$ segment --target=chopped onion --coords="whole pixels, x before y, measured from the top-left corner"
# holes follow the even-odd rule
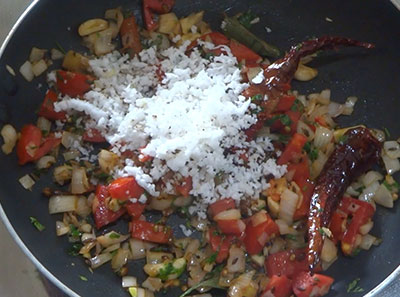
[[[171,260],[174,258],[172,254],[171,253],[161,252],[155,252],[148,250],[146,252],[146,263],[151,264],[156,264],[164,262],[167,259]]]
[[[123,288],[132,287],[136,287],[137,285],[137,278],[133,276],[125,276],[123,277],[122,278],[122,286]]]
[[[334,242],[328,238],[325,238],[324,241],[323,248],[322,246],[321,258],[322,260],[328,262],[332,262],[336,257],[337,259],[337,248]]]
[[[111,263],[112,269],[117,272],[127,263],[128,259],[129,250],[125,250],[120,248],[113,257]]]
[[[28,190],[32,190],[32,188],[35,183],[35,181],[27,174],[25,175],[19,179],[20,184],[26,189]]]
[[[84,218],[90,215],[91,211],[91,207],[89,205],[85,196],[79,196],[78,198],[75,212],[80,216]]]
[[[364,186],[367,187],[373,183],[377,181],[379,181],[383,179],[383,177],[379,172],[375,171],[370,171],[361,177],[361,180]]]
[[[358,98],[354,96],[349,96],[351,97],[348,97],[344,105],[343,115],[351,115],[353,113],[354,107],[358,99]]]
[[[268,250],[269,254],[273,254],[278,252],[284,250],[285,248],[286,243],[284,239],[280,237],[278,237],[273,240],[271,247],[268,248]]]
[[[134,260],[141,259],[145,258],[146,254],[146,251],[145,246],[143,241],[137,239],[131,238],[129,241],[130,248],[133,261]]]
[[[173,200],[172,196],[166,196],[164,197],[151,197],[149,205],[151,209],[161,211],[165,210],[171,207]]]
[[[66,234],[70,231],[70,227],[67,225],[63,223],[65,222],[60,221],[56,221],[56,232],[57,236],[61,236]]]
[[[371,247],[375,242],[377,238],[376,237],[369,234],[367,234],[363,236],[360,244],[360,248],[365,250],[369,250]]]
[[[151,291],[156,292],[160,290],[163,286],[163,284],[160,278],[156,277],[148,277],[142,284],[143,287],[150,290]]]
[[[68,149],[72,147],[75,143],[79,143],[81,139],[81,136],[67,131],[63,131],[61,140],[61,144],[66,148]]]
[[[70,180],[72,176],[72,167],[67,165],[63,165],[55,168],[53,172],[53,176],[56,182],[61,185],[64,185],[65,182]]]
[[[378,204],[388,208],[393,208],[394,204],[393,203],[393,198],[391,193],[384,184],[381,184],[377,190],[376,191],[374,196],[373,197],[374,201]]]
[[[43,59],[45,54],[46,54],[47,50],[45,49],[41,49],[34,47],[31,50],[29,58],[29,60],[32,64],[37,62]]]
[[[69,151],[68,151],[64,153],[63,154],[64,160],[66,161],[73,160],[77,159],[80,155],[80,152],[77,150],[71,150]]]
[[[281,195],[280,205],[279,218],[283,219],[285,221],[290,225],[293,221],[293,216],[297,208],[297,205],[299,197],[297,194],[292,191],[288,190],[290,189],[285,189]]]
[[[342,114],[344,109],[344,106],[341,104],[334,102],[330,102],[328,106],[328,114],[332,117],[334,118]]]
[[[46,133],[50,132],[51,128],[51,122],[47,119],[43,117],[38,117],[37,122],[37,127],[42,131],[46,132]]]
[[[8,124],[7,124],[2,127],[0,134],[3,138],[4,143],[1,148],[4,154],[10,154],[14,148],[18,139],[18,137],[17,133],[15,129],[12,125]]]
[[[255,227],[264,222],[268,220],[267,214],[265,210],[262,210],[258,212],[251,217],[251,222],[254,227]]]
[[[113,252],[117,250],[121,247],[121,243],[117,243],[113,244],[109,246],[102,251],[104,253],[109,253]],[[101,249],[101,246],[100,247]]]
[[[331,142],[333,137],[333,131],[327,128],[320,126],[321,127],[317,127],[315,134],[314,143],[315,147],[318,148],[323,148]]]
[[[373,196],[374,196],[379,187],[379,182],[377,181],[375,181],[364,189],[360,196],[357,198],[362,201],[370,202],[373,200]]]
[[[77,206],[78,196],[74,195],[55,195],[57,196],[52,196],[49,200],[49,213],[52,214],[75,211]]]
[[[279,203],[276,201],[271,198],[273,197],[267,197],[267,202],[268,208],[271,214],[275,217],[277,217],[279,213],[280,207]]]
[[[393,159],[395,159],[400,158],[400,144],[396,141],[385,141],[383,145],[384,150],[387,156]]]
[[[29,82],[33,81],[34,75],[32,68],[32,64],[28,61],[26,61],[19,69],[20,72],[25,79]]]
[[[318,71],[317,69],[306,66],[301,63],[299,63],[298,67],[294,75],[294,77],[296,80],[303,81],[307,81],[311,80],[317,76],[318,75]]]
[[[114,244],[123,242],[123,241],[127,240],[130,236],[131,235],[123,235],[118,233],[114,231],[112,231],[100,236],[97,237],[97,241],[104,247],[108,247]]]
[[[330,89],[326,89],[322,91],[321,91],[318,101],[318,102],[322,104],[327,105],[330,103],[331,95],[331,91]]]
[[[46,62],[42,59],[41,60],[37,62],[32,65],[32,71],[33,73],[36,77],[39,76],[46,71],[48,67]]]
[[[88,241],[95,241],[96,237],[94,234],[90,233],[83,233],[81,237],[81,241],[84,243],[86,243]]]
[[[191,239],[185,250],[185,257],[186,259],[188,255],[193,254],[197,252],[200,246],[200,241],[197,239]]]
[[[298,122],[297,129],[297,133],[298,133],[302,134],[306,136],[308,141],[310,141],[314,139],[315,134],[311,127],[302,121],[301,120]]]
[[[289,227],[288,223],[285,221],[281,219],[278,219],[274,221],[278,225],[279,231],[279,232],[281,235],[285,235],[288,234],[293,233],[293,229]]]
[[[53,48],[51,50],[51,59],[54,60],[62,59],[64,56],[64,55],[60,50]]]
[[[104,254],[100,254],[90,259],[90,264],[92,269],[98,268],[100,266],[104,264],[112,259],[112,257],[111,253],[102,253]]]
[[[375,137],[380,142],[384,142],[386,138],[385,132],[381,130],[377,129],[372,129],[370,130]]]
[[[240,275],[235,279],[233,280],[231,285],[229,288],[228,292],[228,296],[233,297],[241,297],[245,295],[244,293],[249,286],[251,286],[252,282],[252,277],[254,276],[255,272],[254,270],[247,272]]]
[[[15,78],[16,74],[14,70],[10,65],[6,64],[6,68],[9,73],[13,76],[14,76]]]
[[[215,221],[220,220],[234,220],[239,219],[241,218],[241,214],[239,210],[237,209],[229,209],[231,210],[226,210],[219,213],[213,218]]]
[[[240,273],[244,272],[245,268],[245,254],[243,250],[235,245],[233,245],[229,250],[229,256],[227,262],[227,268],[228,272],[235,273],[239,272]]]
[[[387,154],[382,154],[382,159],[385,165],[386,170],[389,175],[393,175],[396,172],[400,170],[400,163],[399,159],[393,159],[386,155]]]
[[[119,156],[116,154],[107,150],[103,149],[102,149],[98,155],[98,159],[99,165],[103,172],[109,173],[110,172],[118,165],[119,161]]]
[[[74,194],[82,194],[86,192],[90,189],[90,187],[88,179],[86,175],[86,168],[82,167],[74,167],[72,171],[71,184],[71,193]]]
[[[56,163],[56,160],[54,156],[44,156],[38,160],[36,164],[36,167],[39,169],[46,169],[50,167],[55,163]]]
[[[360,227],[359,232],[363,235],[365,235],[369,233],[373,227],[374,224],[372,220],[369,221],[365,224]]]
[[[328,262],[322,261],[322,262],[321,266],[323,271],[326,271],[338,258],[337,256],[336,258],[331,261],[332,262]]]
[[[175,198],[173,201],[173,205],[177,207],[184,207],[189,205],[192,204],[193,199],[192,196],[187,197],[182,196]]]

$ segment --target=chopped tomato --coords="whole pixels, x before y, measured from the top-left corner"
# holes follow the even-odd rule
[[[307,140],[306,136],[303,135],[299,133],[295,133],[287,146],[284,151],[279,158],[277,162],[277,164],[281,165],[286,164],[296,158],[300,156],[303,148]]]
[[[146,206],[146,204],[144,204],[137,202],[135,203],[128,201],[124,206],[126,209],[129,215],[133,217],[135,219],[139,219],[139,218],[142,214]]]
[[[92,128],[90,128],[86,130],[85,131],[82,138],[85,141],[95,143],[101,143],[106,142],[106,140],[99,130]]]
[[[301,203],[296,210],[293,218],[294,220],[298,220],[307,216],[309,212],[311,197],[313,193],[314,189],[315,186],[313,182],[308,179],[305,179],[299,178],[294,180],[295,182],[300,188],[302,192],[303,196]]]
[[[293,286],[292,284],[294,294],[298,297],[317,297],[325,295],[329,292],[331,286],[334,280],[333,278],[320,274],[313,274],[312,276],[310,272],[300,272],[293,280]]]
[[[54,103],[57,102],[58,98],[57,94],[53,91],[52,90],[48,90],[42,103],[40,107],[40,109],[38,113],[39,116],[47,118],[49,120],[65,120],[66,116],[65,112],[56,112],[54,109]]]
[[[282,114],[275,115],[275,116],[279,116],[276,120],[272,122],[271,127],[271,131],[277,131],[283,134],[287,134],[292,135],[296,132],[297,128],[298,122],[301,116],[301,112],[289,110]]]
[[[143,12],[144,20],[146,27],[147,30],[151,31],[155,30],[158,26],[158,23],[153,13],[164,14],[168,13],[172,8],[175,2],[175,0],[144,0],[143,3]]]
[[[185,197],[189,197],[189,194],[192,189],[192,178],[189,176],[184,178],[182,183],[177,185],[175,185],[175,189],[177,192],[179,194]]]
[[[243,241],[245,245],[247,252],[251,255],[260,253],[269,239],[274,235],[279,235],[279,229],[277,225],[273,220],[267,213],[263,212],[258,213],[253,215],[248,221],[246,225],[245,236]],[[259,223],[255,226],[253,218],[257,217],[255,216],[260,216],[257,220]]]
[[[346,229],[346,224],[348,216],[348,215],[339,210],[336,210],[333,214],[331,220],[329,227],[329,228],[333,235],[334,241],[338,241],[342,240],[344,233]]]
[[[240,235],[245,231],[246,225],[241,219],[236,219],[232,220],[218,220],[216,221],[219,228],[223,234],[227,234]]]
[[[108,190],[110,194],[111,197],[114,198],[121,200],[127,200],[131,198],[140,198],[144,191],[143,188],[138,185],[134,177],[121,177],[111,182],[108,186]]]
[[[218,214],[223,211],[235,208],[236,207],[235,202],[232,198],[224,198],[226,199],[221,199],[211,204],[208,209],[210,216],[213,218]]]
[[[60,138],[55,138],[53,134],[48,137],[44,139],[42,137],[42,133],[40,129],[34,125],[30,124],[24,126],[21,130],[21,135],[19,140],[17,144],[17,149],[18,163],[21,165],[27,164],[25,163],[36,161],[49,152],[58,145],[60,144],[61,140]]]
[[[266,287],[260,297],[287,297],[291,296],[292,292],[292,281],[288,277],[284,275],[280,276],[276,275],[273,275],[270,279]]]
[[[57,85],[58,89],[62,94],[67,95],[71,97],[76,97],[81,96],[87,92],[91,89],[91,85],[94,79],[92,76],[87,75],[79,73],[72,72],[61,70],[57,70],[56,74],[57,80]]]
[[[317,116],[319,117],[315,117],[315,122],[319,124],[324,127],[329,127],[329,126],[326,121],[324,117],[322,116]]]
[[[210,245],[212,249],[214,252],[218,252],[216,260],[216,263],[221,263],[228,258],[229,254],[229,249],[234,239],[234,235],[220,235],[213,226],[209,230],[209,239]]]
[[[115,212],[109,209],[106,204],[106,199],[110,197],[109,193],[106,186],[102,185],[98,185],[96,191],[95,197],[92,204],[92,210],[96,227],[98,229],[107,225],[115,221],[119,218],[125,213],[125,209],[123,208]]]
[[[137,54],[142,50],[142,47],[138,28],[135,17],[131,16],[123,20],[120,30],[121,39],[123,47],[122,50],[125,51],[130,50],[132,55]]]
[[[269,277],[276,275],[282,276],[284,275],[291,278],[299,273],[303,271],[308,271],[308,264],[306,251],[304,248],[299,250],[282,251],[272,254],[268,256],[265,262],[265,268]]]
[[[209,37],[214,45],[228,45],[229,43],[229,38],[227,37],[223,34],[219,32],[212,32],[205,34],[202,38],[204,41],[207,37],[207,36]]]
[[[289,111],[293,105],[295,100],[296,100],[296,97],[291,95],[284,95],[282,96],[281,96],[277,105],[275,108],[274,112],[278,112],[277,113]]]
[[[261,61],[262,59],[260,56],[250,49],[244,45],[234,40],[231,40],[229,44],[233,57],[234,56],[237,58],[238,62],[246,61],[246,63],[256,63]]]
[[[172,235],[172,230],[162,225],[155,224],[150,222],[133,219],[131,223],[131,233],[133,238],[135,238],[156,243],[167,243]]]

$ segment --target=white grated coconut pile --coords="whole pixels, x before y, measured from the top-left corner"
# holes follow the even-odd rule
[[[256,122],[256,116],[248,111],[257,107],[240,94],[249,86],[242,82],[237,60],[226,46],[226,54],[205,60],[197,50],[193,50],[189,57],[186,53],[187,43],[179,48],[172,47],[159,53],[153,48],[146,49],[133,59],[115,52],[89,62],[94,73],[99,79],[94,82],[93,90],[85,94],[83,99],[64,97],[55,106],[56,111],[83,112],[89,116],[85,127],[99,129],[112,146],[113,151],[120,154],[126,150],[135,150],[144,146],[143,153],[154,157],[151,168],[136,167],[132,160],[127,159],[123,168],[115,171],[114,176],[134,176],[139,184],[151,195],[158,196],[154,183],[171,170],[184,176],[191,176],[193,185],[191,193],[196,199],[188,211],[205,216],[206,206],[220,198],[231,197],[237,201],[241,199],[258,198],[262,190],[268,187],[267,176],[281,177],[286,172],[286,167],[277,165],[274,159],[268,157],[273,148],[269,139],[264,137],[248,143],[243,131]],[[248,161],[245,167],[239,156],[248,150]],[[166,74],[160,85],[157,73],[161,72]],[[216,175],[223,177],[219,183],[215,185]],[[167,191],[172,191],[174,185],[166,184]],[[212,49],[213,45],[206,43],[207,47]]]

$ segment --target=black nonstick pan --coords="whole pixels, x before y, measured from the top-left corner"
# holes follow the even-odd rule
[[[212,0],[177,0],[174,10],[179,17],[198,10],[205,10],[205,20],[218,30],[224,12],[232,15],[250,9],[260,17],[261,22],[254,26],[255,33],[283,50],[307,38],[324,35],[339,35],[374,43],[376,47],[372,50],[353,48],[321,53],[311,64],[319,69],[319,76],[309,83],[293,83],[293,88],[305,93],[331,88],[334,100],[342,102],[349,96],[353,95],[360,98],[353,115],[339,120],[344,127],[364,122],[369,127],[389,130],[395,140],[400,136],[400,30],[400,13],[388,0],[281,0],[277,1],[269,0],[224,1]],[[32,171],[33,165],[18,166],[15,152],[10,157],[0,153],[0,213],[8,228],[25,252],[45,275],[70,296],[120,297],[129,295],[121,288],[120,280],[106,264],[91,274],[81,258],[73,257],[66,252],[70,245],[64,237],[59,238],[55,235],[54,222],[61,217],[48,215],[48,200],[42,195],[40,189],[53,183],[50,176],[41,178],[34,187],[32,192],[24,190],[18,182],[19,178]],[[106,9],[120,6],[131,11],[141,20],[141,1],[137,0],[72,0],[66,1],[40,0],[33,3],[18,24],[2,49],[0,60],[0,122],[13,124],[19,130],[23,124],[35,121],[35,111],[41,102],[46,89],[44,76],[31,83],[26,82],[20,75],[13,77],[6,71],[7,64],[16,70],[23,64],[33,46],[51,49],[58,43],[66,49],[85,50],[77,33],[77,26],[87,19],[102,16]],[[353,258],[340,258],[326,273],[336,279],[329,296],[345,296],[348,283],[360,277],[359,286],[363,288],[364,292],[350,294],[354,296],[368,295],[380,296],[385,288],[400,274],[400,229],[399,224],[400,216],[398,201],[393,209],[378,208],[372,233],[383,239],[382,244]],[[142,262],[129,265],[129,271],[137,276],[140,282],[145,278],[141,268]],[[36,231],[29,220],[30,216],[38,218],[47,228],[42,232]],[[178,291],[170,291],[159,296],[178,296]],[[226,294],[215,291],[212,296],[222,296]],[[400,296],[400,292],[391,292],[389,296]],[[82,281],[79,276],[85,276],[89,281]]]

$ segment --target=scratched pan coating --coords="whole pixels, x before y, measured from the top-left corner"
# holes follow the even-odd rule
[[[305,93],[331,88],[333,100],[343,102],[347,96],[353,95],[360,98],[353,115],[339,121],[343,126],[363,123],[376,128],[388,127],[394,138],[400,137],[400,125],[398,120],[400,108],[400,41],[397,30],[400,26],[400,14],[389,1],[377,0],[364,1],[320,0],[249,0],[243,1],[177,0],[174,10],[180,17],[197,10],[206,10],[205,19],[218,29],[223,13],[234,14],[250,8],[260,16],[261,22],[254,26],[254,31],[261,37],[285,50],[291,45],[310,37],[324,35],[340,35],[376,44],[376,48],[372,50],[351,48],[323,53],[311,64],[319,69],[319,76],[309,83],[293,83],[293,88]],[[108,264],[98,269],[91,275],[82,259],[69,256],[66,252],[69,246],[66,237],[55,237],[54,222],[61,216],[49,216],[47,200],[40,193],[41,188],[52,183],[50,177],[43,178],[36,184],[32,193],[24,190],[16,180],[33,169],[31,165],[18,168],[15,153],[10,156],[0,155],[0,168],[1,172],[0,189],[1,204],[13,229],[40,265],[40,269],[58,285],[73,295],[102,297],[111,296],[128,296],[121,287],[120,278],[114,275]],[[44,84],[44,78],[35,79],[33,83],[28,83],[19,75],[13,79],[5,70],[6,63],[17,69],[26,60],[33,46],[51,49],[57,41],[67,49],[84,50],[76,33],[78,25],[87,19],[102,16],[105,9],[121,6],[134,12],[141,22],[140,1],[125,0],[61,1],[41,0],[28,13],[10,40],[0,60],[0,121],[11,123],[19,129],[24,124],[35,120],[35,112],[46,90],[37,84]],[[329,296],[343,296],[348,283],[359,277],[361,286],[368,292],[377,286],[400,265],[400,257],[397,250],[400,245],[400,233],[398,229],[400,215],[397,202],[393,210],[378,208],[373,234],[383,238],[383,243],[367,252],[362,252],[355,259],[341,258],[326,272],[336,279]],[[37,218],[48,228],[39,234],[29,222],[29,215]],[[143,262],[129,265],[130,274],[136,274],[141,282],[145,277],[141,268]],[[178,296],[178,291],[171,291],[160,296]],[[79,274],[88,277],[88,282],[80,281]],[[213,296],[224,296],[225,292],[213,292]],[[179,220],[171,217],[172,224],[178,224]],[[273,31],[267,34],[265,27]],[[127,229],[121,224],[117,228]]]

